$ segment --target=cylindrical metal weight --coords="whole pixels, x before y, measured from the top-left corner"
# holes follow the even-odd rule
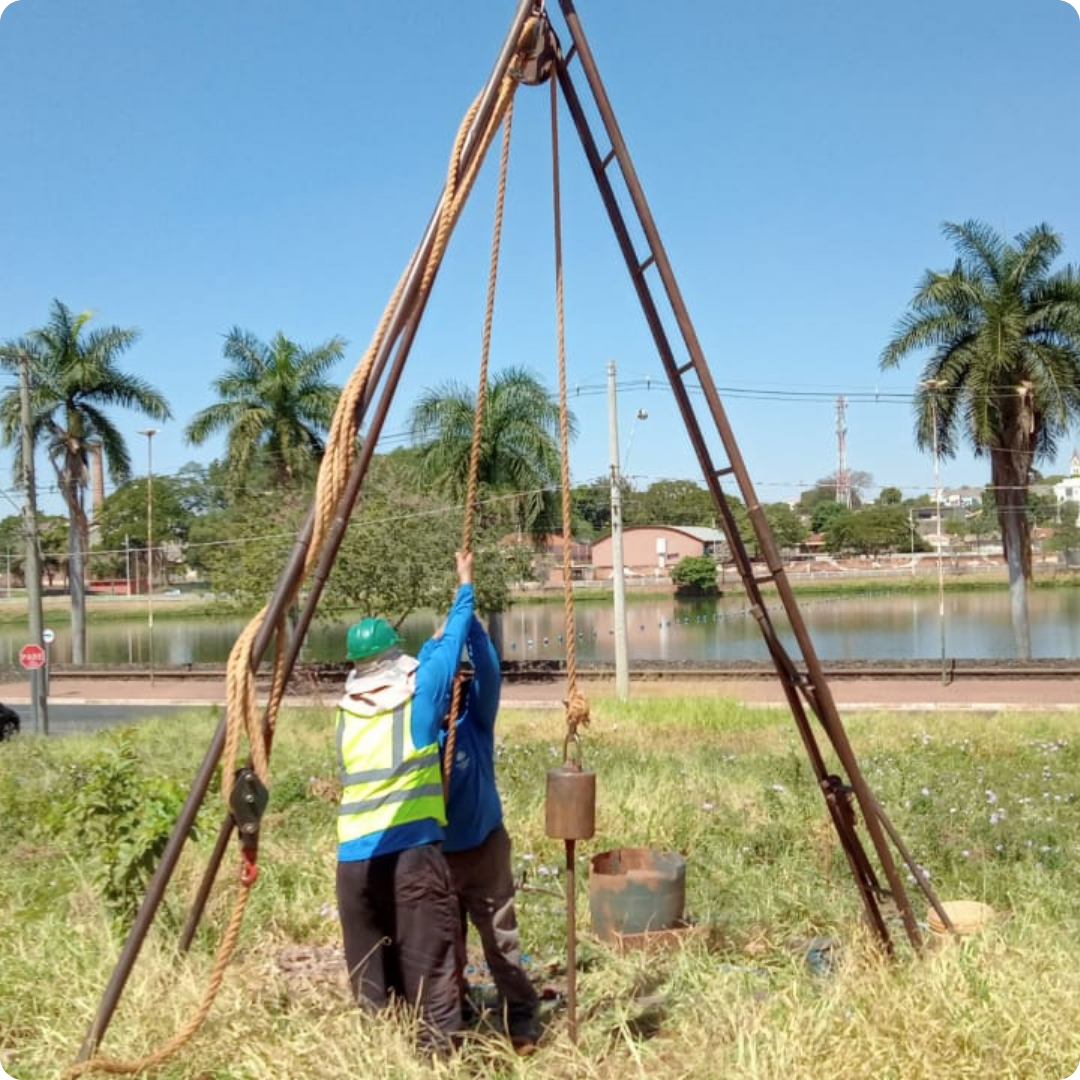
[[[567,840],[582,840],[592,838],[595,830],[596,774],[568,762],[559,767],[548,771],[546,793],[546,832],[549,837]]]

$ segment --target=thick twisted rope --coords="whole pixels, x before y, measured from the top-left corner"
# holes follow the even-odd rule
[[[470,456],[461,547],[462,552],[471,552],[473,544],[480,462],[483,438],[483,422],[485,414],[491,339],[503,221],[511,139],[513,104],[511,99],[506,111],[497,191],[490,264],[482,339],[482,346]],[[443,783],[444,799],[448,799],[456,745],[456,720],[460,710],[463,690],[463,679],[458,675],[453,683],[443,762]]]
[[[364,356],[343,389],[330,427],[325,456],[318,475],[312,536],[295,592],[319,560],[355,458],[358,421],[357,412],[377,354],[384,341],[395,308],[404,287],[407,274],[402,276]],[[426,300],[452,230],[478,174],[483,158],[509,107],[518,82],[507,76],[502,81],[492,114],[479,140],[479,149],[467,171],[462,172],[461,158],[467,134],[479,107],[479,96],[471,105],[455,139],[432,250],[424,266],[414,306],[419,308]],[[229,708],[227,722],[249,732],[257,730],[243,714],[250,713],[254,699],[254,673],[251,661],[251,646],[263,625],[267,608],[262,609],[231,649],[227,672]],[[224,755],[226,775],[234,771],[235,760]],[[532,28],[532,19],[524,28],[521,41],[527,41]],[[284,627],[277,626],[279,637]]]
[[[235,948],[250,892],[250,887],[241,887],[227,927],[218,947],[208,983],[196,1012],[172,1037],[146,1056],[136,1059],[123,1059],[99,1055],[70,1067],[62,1074],[62,1080],[74,1080],[90,1072],[127,1075],[144,1071],[163,1063],[182,1049],[200,1028],[211,1008],[222,983],[227,965]]]
[[[226,732],[222,756],[222,793],[227,806],[232,792],[241,743],[246,737],[252,768],[268,787],[268,739],[275,725],[286,683],[282,662],[287,628],[284,614],[274,624],[276,647],[274,676],[264,720],[259,714],[255,681],[256,664],[252,648],[264,626],[269,606],[264,606],[238,637],[229,655],[226,678]],[[302,568],[282,609],[286,611],[320,558],[355,459],[359,420],[358,411],[377,355],[383,344],[409,275],[408,268],[397,284],[366,351],[342,391],[332,419],[325,453],[317,478],[312,534]],[[452,232],[496,133],[510,107],[518,82],[508,74],[502,79],[492,113],[478,140],[476,152],[469,167],[462,172],[462,156],[468,133],[479,108],[480,94],[471,104],[454,141],[433,245],[425,263],[420,284],[411,311],[422,310]],[[96,1071],[117,1074],[138,1073],[162,1063],[184,1046],[201,1026],[213,1004],[236,945],[251,886],[242,884],[227,927],[221,940],[204,996],[192,1018],[169,1040],[144,1058],[124,1060],[99,1055],[73,1066],[62,1075],[68,1080]],[[519,52],[527,50],[536,28],[536,18],[528,19],[519,38]]]
[[[561,463],[561,488],[563,567],[567,677],[568,686],[566,702],[567,746],[576,739],[578,728],[590,723],[588,700],[578,691],[577,680],[576,637],[572,575],[572,511],[569,460],[569,415],[567,395],[561,213],[561,192],[559,171],[557,89],[556,81],[551,79],[551,115],[556,293],[558,360],[560,453]]]

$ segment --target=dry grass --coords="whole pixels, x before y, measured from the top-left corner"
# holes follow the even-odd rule
[[[795,1080],[826,1075],[853,1080],[1065,1077],[1080,1059],[1080,993],[1076,977],[1080,833],[1074,808],[1080,779],[1074,715],[864,715],[846,722],[868,780],[943,897],[989,901],[1002,917],[976,937],[915,957],[900,937],[899,956],[887,961],[862,929],[858,899],[786,711],[740,708],[726,701],[678,698],[629,704],[597,699],[585,741],[586,764],[598,773],[597,836],[579,847],[579,1039],[570,1043],[563,1001],[549,999],[542,1050],[530,1059],[516,1059],[499,1036],[474,1034],[456,1059],[438,1064],[417,1059],[408,1016],[364,1017],[348,1002],[337,952],[339,936],[333,904],[333,805],[325,798],[333,770],[324,714],[287,712],[275,743],[272,794],[261,859],[263,867],[237,951],[209,1019],[185,1050],[156,1073],[163,1080],[214,1080],[461,1077],[609,1080],[699,1078]],[[94,853],[80,849],[77,831],[56,824],[68,768],[90,758],[106,735],[42,743],[29,737],[2,748],[0,814],[9,826],[1,840],[0,1063],[19,1080],[54,1078],[72,1063],[122,944],[91,884]],[[500,775],[517,864],[530,887],[519,894],[519,914],[536,982],[552,996],[565,988],[563,903],[564,848],[543,834],[545,772],[561,760],[562,720],[557,714],[507,711],[501,721]],[[233,855],[229,857],[191,955],[174,956],[176,924],[199,878],[222,812],[214,802],[203,813],[203,839],[186,853],[167,906],[136,967],[103,1046],[109,1053],[138,1056],[171,1036],[193,1011],[203,991],[216,935],[231,904]],[[687,854],[687,911],[711,932],[688,936],[682,948],[619,954],[590,935],[586,881],[589,856],[613,847],[639,845],[678,850]],[[212,720],[194,714],[188,722],[143,724],[134,734],[148,772],[188,780],[209,736]],[[832,944],[824,968],[807,949],[815,936]]]

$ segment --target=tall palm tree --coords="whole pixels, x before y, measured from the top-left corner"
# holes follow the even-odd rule
[[[1050,271],[1063,248],[1061,238],[1044,223],[1018,235],[1010,243],[984,223],[972,220],[960,224],[946,223],[942,229],[958,251],[952,270],[925,272],[909,308],[881,356],[881,368],[894,368],[907,353],[928,351],[915,395],[916,445],[950,458],[964,439],[978,457],[988,456],[1009,577],[1012,619],[1018,657],[1029,658],[1031,651],[1026,592],[1031,579],[1031,538],[1027,499],[1035,461],[1053,458],[1059,441],[1080,416],[1080,274],[1074,265]]]
[[[278,331],[268,346],[246,330],[234,327],[226,337],[222,352],[230,367],[211,384],[221,400],[198,413],[185,430],[186,441],[198,446],[215,433],[226,431],[228,468],[235,486],[242,491],[251,466],[265,454],[278,482],[288,487],[318,464],[325,449],[325,439],[341,389],[323,378],[327,370],[344,356],[345,340],[335,336],[312,350],[303,349]]]
[[[561,463],[558,401],[527,369],[512,366],[497,373],[490,381],[485,394],[478,477],[478,483],[487,495],[506,495],[515,526],[524,531],[533,531],[558,518],[552,511],[559,501],[552,497],[560,485]],[[452,380],[424,393],[414,404],[410,416],[412,437],[420,452],[420,479],[425,483],[458,502],[466,497],[475,416],[477,409],[476,393]],[[575,427],[570,419],[571,435]]]
[[[147,382],[119,370],[118,360],[139,338],[138,330],[113,327],[86,330],[93,313],[75,314],[58,300],[54,300],[48,324],[0,347],[0,363],[13,370],[26,358],[31,372],[32,445],[44,442],[69,516],[69,581],[72,615],[72,657],[75,664],[85,663],[85,559],[90,534],[84,500],[89,478],[89,446],[100,443],[111,479],[119,483],[130,478],[131,462],[124,438],[105,409],[115,405],[163,422],[172,416],[165,398]],[[22,471],[20,395],[16,387],[0,397],[0,442],[17,446],[15,461],[17,473]]]

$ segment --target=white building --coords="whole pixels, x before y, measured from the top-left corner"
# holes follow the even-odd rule
[[[1070,476],[1053,485],[1052,489],[1059,508],[1066,502],[1075,503],[1080,508],[1080,451],[1074,449],[1070,461]],[[1078,515],[1077,524],[1080,525],[1080,509],[1078,509]]]

